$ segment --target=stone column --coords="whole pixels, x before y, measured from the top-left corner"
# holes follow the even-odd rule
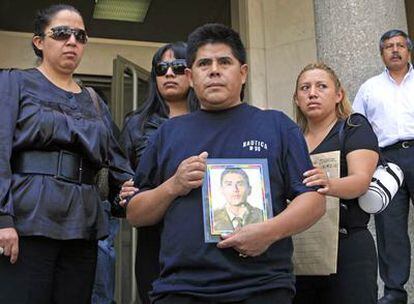
[[[379,39],[384,32],[391,29],[400,29],[407,32],[407,20],[404,0],[314,0],[317,53],[318,60],[324,61],[336,71],[347,91],[352,102],[362,82],[380,72],[384,68],[379,53]]]
[[[246,100],[261,108],[271,108],[281,110],[290,115],[293,109],[292,100],[296,77],[303,66],[316,60],[316,50],[313,11],[313,0],[232,0],[232,26],[239,31],[246,47],[249,67],[249,73]]]
[[[265,34],[263,10],[263,0],[232,0],[232,20],[233,26],[239,33],[245,45],[247,53],[247,58],[249,66],[249,75],[245,90],[245,100],[254,105],[263,108],[267,108],[269,96],[268,95],[266,73],[266,55]]]

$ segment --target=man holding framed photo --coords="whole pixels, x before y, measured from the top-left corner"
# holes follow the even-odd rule
[[[290,236],[307,228],[317,221],[325,211],[325,198],[302,183],[304,172],[312,168],[305,142],[298,127],[283,113],[271,110],[264,111],[242,102],[243,88],[247,78],[246,52],[238,33],[222,25],[208,24],[196,29],[188,38],[187,61],[187,74],[201,105],[201,110],[167,121],[150,140],[136,173],[135,184],[141,190],[130,201],[127,207],[127,217],[131,224],[138,226],[152,225],[159,222],[163,223],[160,254],[161,276],[153,285],[152,297],[155,304],[174,303],[237,303],[241,304],[262,303],[291,303],[294,293],[294,279],[291,260],[293,248]],[[217,158],[259,158],[268,160],[270,187],[274,217],[260,223],[246,225],[230,234],[224,235],[218,244],[204,242],[203,204],[201,187],[206,169],[206,157]]]

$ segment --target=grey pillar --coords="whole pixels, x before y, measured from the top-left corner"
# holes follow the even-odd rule
[[[407,21],[404,0],[314,0],[317,52],[318,60],[324,61],[336,71],[347,91],[352,102],[360,85],[367,79],[380,72],[383,66],[379,53],[378,43],[382,34],[389,29],[400,29],[407,32]]]

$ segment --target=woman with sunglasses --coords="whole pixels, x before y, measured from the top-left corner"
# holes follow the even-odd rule
[[[159,48],[153,57],[148,96],[141,108],[127,117],[120,139],[120,143],[125,149],[134,170],[138,167],[140,158],[146,146],[149,138],[159,127],[165,121],[170,118],[188,113],[200,107],[185,75],[186,63],[185,59],[186,53],[186,44],[182,42],[176,42]],[[159,265],[158,260],[159,250],[160,226],[138,228],[138,239],[136,256],[135,271],[139,294],[142,304],[150,303],[148,292],[152,289],[151,284],[159,275]],[[126,197],[133,194],[137,190],[131,181],[123,185],[121,197]]]
[[[0,303],[29,303],[34,304],[57,303],[90,303],[91,293],[94,280],[97,251],[97,240],[107,236],[108,228],[96,183],[97,171],[104,166],[109,167],[110,198],[115,198],[123,182],[131,178],[132,174],[128,160],[123,154],[111,131],[112,122],[108,109],[101,99],[93,97],[73,79],[73,74],[81,60],[87,40],[83,19],[74,7],[66,5],[54,5],[38,12],[35,21],[35,29],[32,41],[34,51],[40,62],[39,67],[26,70],[5,70],[0,73],[0,120],[2,124],[0,131],[0,253]]]
[[[323,63],[308,64],[300,73],[296,82],[296,88],[293,99],[297,122],[304,134],[310,153],[315,154],[340,150],[340,178],[329,178],[322,168],[315,168],[304,173],[305,177],[303,182],[308,186],[320,186],[318,192],[339,198],[340,207],[339,234],[337,273],[326,276],[298,276],[296,284],[297,293],[293,304],[372,304],[377,303],[377,257],[373,238],[367,227],[370,216],[361,209],[358,204],[358,197],[367,191],[378,161],[378,144],[377,139],[366,119],[360,116],[351,115],[352,108],[338,78],[333,70]],[[340,129],[343,135],[339,138]]]

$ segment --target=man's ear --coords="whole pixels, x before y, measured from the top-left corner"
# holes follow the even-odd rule
[[[194,87],[193,85],[192,72],[190,68],[186,68],[185,70],[185,74],[189,82],[189,83],[192,88]]]
[[[247,80],[248,72],[248,66],[247,64],[243,64],[242,66],[241,64],[240,71],[241,69],[242,84],[245,84]]]
[[[250,184],[249,183],[248,190],[248,195],[246,196],[249,196],[251,194],[252,190],[252,188]]]

